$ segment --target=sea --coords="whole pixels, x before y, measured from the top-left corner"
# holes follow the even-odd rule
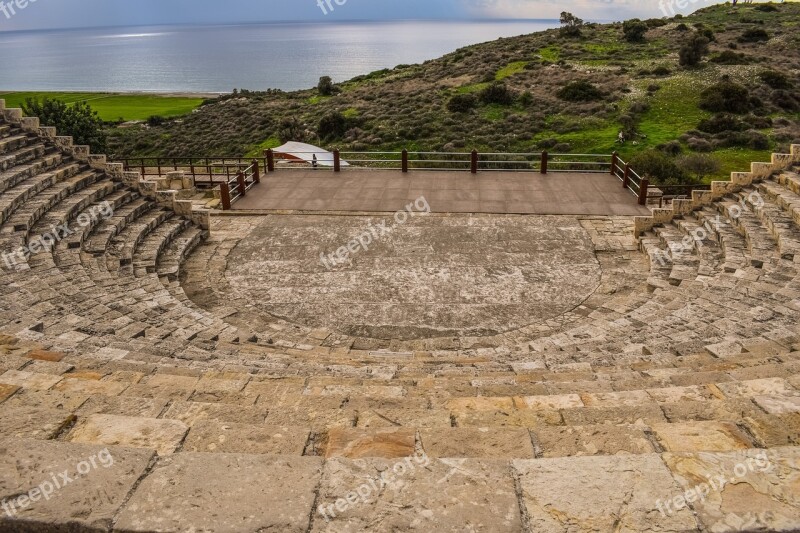
[[[0,91],[74,91],[180,93],[226,93],[234,89],[263,90],[270,88],[292,90],[314,87],[321,76],[331,76],[336,83],[377,70],[438,58],[463,46],[530,33],[558,26],[558,20],[531,20],[527,21],[453,22],[427,21],[388,22],[255,24],[239,25],[127,27],[47,31],[0,32]]]

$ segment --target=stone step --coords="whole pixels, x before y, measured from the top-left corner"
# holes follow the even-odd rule
[[[0,156],[21,148],[27,146],[32,143],[38,142],[38,138],[34,136],[25,133],[21,133],[16,135],[0,138]]]
[[[668,254],[672,268],[669,275],[668,280],[672,285],[679,286],[683,280],[694,280],[697,278],[700,259],[692,243],[677,226],[670,224],[668,225],[654,228],[654,232],[659,238],[662,246]]]
[[[770,180],[761,182],[757,185],[757,189],[764,197],[773,202],[784,210],[792,219],[796,224],[800,225],[800,195],[786,187]]]
[[[39,193],[56,184],[78,174],[87,167],[77,162],[67,162],[57,168],[45,173],[37,175],[3,192],[0,199],[0,229],[19,207]]]
[[[194,249],[207,239],[209,234],[207,230],[203,230],[194,226],[190,226],[182,231],[165,249],[158,259],[157,272],[160,277],[165,278],[170,282],[177,281],[180,271],[181,266],[186,258],[191,254]]]
[[[89,235],[93,232],[95,228],[105,220],[114,216],[118,213],[122,207],[127,205],[139,198],[139,193],[126,188],[122,188],[116,192],[111,194],[104,198],[104,202],[107,202],[107,206],[96,204],[90,207],[78,216],[85,214],[85,219],[88,218],[89,224],[80,225],[75,234],[64,240],[67,249],[77,251],[81,249]],[[101,216],[92,216],[99,212]],[[110,212],[110,216],[105,215]]]
[[[156,272],[156,264],[162,252],[175,238],[179,234],[191,226],[189,221],[181,218],[175,217],[164,222],[157,228],[146,236],[133,254],[133,269],[136,277],[143,277]]]
[[[173,531],[290,531],[423,530],[564,531],[571,522],[591,530],[662,531],[728,530],[735,523],[751,523],[751,529],[788,531],[800,528],[800,499],[792,488],[799,476],[800,449],[791,446],[765,450],[751,448],[728,452],[674,452],[611,456],[485,460],[461,457],[437,458],[412,451],[401,457],[362,458],[187,452],[158,456],[148,450],[125,447],[3,437],[0,465],[4,472],[1,495],[11,511],[0,518],[4,527],[75,527],[130,532]],[[746,498],[736,497],[742,486],[749,487]],[[54,479],[54,472],[67,474]]]
[[[715,233],[717,242],[719,242],[725,258],[725,262],[722,268],[727,272],[734,272],[740,268],[751,265],[751,261],[745,239],[732,227],[727,219],[718,211],[710,207],[706,207],[693,213],[702,226],[709,229]]]
[[[780,207],[767,201],[759,194],[753,190],[739,193],[740,201],[745,202],[756,215],[777,243],[781,258],[792,262],[796,256],[800,257],[800,229],[789,215]]]
[[[0,193],[18,184],[27,179],[56,167],[64,161],[70,159],[53,148],[47,148],[42,144],[26,148],[27,155],[20,154],[17,158],[17,164],[0,173]]]
[[[141,216],[123,229],[117,236],[112,239],[106,251],[106,263],[110,271],[120,271],[125,274],[133,274],[132,265],[134,253],[142,241],[153,231],[166,221],[176,216],[173,212],[159,207],[155,207]]]
[[[716,233],[702,225],[698,219],[693,216],[688,217],[674,222],[676,226],[682,231],[684,238],[689,237],[688,241],[682,241],[683,246],[687,243],[694,248],[699,257],[698,275],[703,278],[713,278],[722,272],[722,265],[724,262],[724,254],[720,245],[716,238]]]
[[[69,196],[56,205],[32,227],[30,231],[29,240],[49,231],[54,227],[74,225],[75,229],[70,228],[70,231],[76,231],[78,227],[82,227],[91,223],[92,219],[98,219],[104,216],[105,208],[102,203],[105,198],[121,190],[123,186],[121,183],[106,180],[97,182],[76,193]],[[84,216],[78,221],[78,216],[85,212]],[[95,208],[91,211],[86,211],[91,207]],[[108,204],[109,210],[112,204]]]
[[[747,249],[751,257],[753,266],[759,268],[765,263],[771,263],[776,260],[777,243],[766,228],[762,225],[757,216],[745,205],[741,202],[733,201],[724,201],[716,204],[718,210],[727,216],[728,220],[735,229],[744,237],[747,244]]]
[[[146,198],[138,198],[117,210],[113,216],[99,223],[94,230],[86,240],[83,248],[87,253],[98,256],[105,254],[110,245],[111,240],[127,227],[131,223],[155,207],[155,202]]]
[[[19,207],[0,229],[0,236],[8,247],[12,249],[23,245],[30,230],[50,209],[66,198],[93,185],[104,176],[97,171],[89,169],[79,173],[46,189],[42,192]]]

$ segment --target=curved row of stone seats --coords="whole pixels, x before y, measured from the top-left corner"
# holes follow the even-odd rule
[[[83,210],[79,215],[85,215],[87,211],[96,210],[99,202],[120,188],[120,174],[115,174],[114,182],[102,180],[101,171],[105,165],[104,160],[97,158],[93,161],[99,168],[93,173],[98,175],[96,183],[90,184],[84,191],[76,192],[78,188],[48,177],[36,179],[40,176],[30,172],[30,178],[37,186],[31,187],[24,180],[18,185],[28,191],[27,195],[13,195],[14,202],[8,202],[11,207],[7,211],[14,214],[6,222],[13,225],[13,230],[4,225],[3,230],[12,236],[13,240],[5,243],[8,245],[25,244],[25,239],[36,240],[35,230],[40,229],[47,223],[54,222],[66,223],[78,215],[79,211]],[[155,225],[151,225],[142,229],[140,224],[141,231],[135,234],[131,242],[121,241],[122,247],[122,263],[131,261],[139,243]],[[131,200],[135,201],[136,191],[128,191],[128,194],[123,193],[118,197],[114,197],[110,207],[116,207]],[[128,222],[136,221],[144,211],[140,212],[135,208],[126,214],[130,215]],[[95,228],[93,223],[86,231],[80,231],[76,241],[81,244],[88,233]],[[35,262],[44,266],[55,265],[54,257],[47,261],[41,262],[44,256],[35,258]],[[75,264],[61,254],[61,264],[75,267]],[[66,250],[75,249],[75,238],[67,241]],[[69,143],[62,139],[56,148],[69,147]],[[16,191],[13,187],[0,197],[5,201],[9,194]],[[167,293],[159,284],[162,301]],[[84,276],[81,282],[88,285],[90,276]],[[141,185],[135,177],[131,177],[134,186]],[[30,132],[25,138],[35,139],[36,135]],[[153,196],[156,200],[160,193],[163,198],[165,193],[156,192]],[[70,299],[68,296],[63,305],[68,308]],[[87,165],[76,163],[82,171]],[[54,136],[52,131],[45,129],[50,137]],[[121,170],[111,164],[115,173]],[[29,127],[39,127],[29,121]],[[103,246],[102,251],[107,252],[108,246]],[[155,204],[150,203],[148,209],[154,208]],[[3,131],[14,131],[11,127]],[[63,282],[62,278],[53,281]],[[82,155],[86,151],[79,150]],[[19,119],[22,122],[29,119]],[[85,185],[82,180],[79,185]],[[60,174],[57,178],[64,178]],[[166,216],[170,213],[165,210]]]
[[[87,358],[43,351],[34,344],[5,337],[0,378],[0,422],[6,455],[18,462],[25,449],[74,450],[84,453],[88,446],[106,447],[122,461],[126,455],[141,453],[158,466],[137,472],[138,488],[126,485],[136,503],[127,513],[140,512],[145,501],[159,518],[173,512],[176,504],[163,504],[165,486],[197,503],[199,498],[218,497],[224,479],[213,465],[257,464],[266,461],[318,461],[329,477],[341,474],[343,465],[394,464],[416,454],[436,464],[451,465],[429,482],[439,490],[477,490],[471,497],[484,501],[498,490],[479,483],[485,466],[470,472],[483,461],[534,469],[559,465],[559,477],[570,471],[573,460],[582,468],[574,483],[628,484],[630,469],[647,478],[649,490],[666,490],[637,510],[651,522],[660,518],[657,505],[682,493],[678,468],[664,470],[664,480],[654,479],[652,470],[640,471],[635,465],[676,454],[698,456],[713,464],[719,457],[767,454],[768,464],[738,476],[761,496],[750,501],[739,500],[729,511],[756,517],[765,528],[797,527],[799,497],[790,490],[799,473],[796,460],[784,462],[781,454],[796,452],[800,437],[800,384],[795,373],[790,379],[762,377],[798,369],[798,352],[785,352],[769,360],[732,356],[725,361],[699,357],[685,366],[591,373],[592,367],[521,369],[504,380],[467,376],[405,378],[380,385],[353,378],[276,377],[151,364],[122,371],[122,360],[95,360],[91,370],[81,365]],[[170,530],[161,522],[131,522],[123,510],[103,524],[106,530]],[[173,472],[166,486],[159,472],[166,464],[197,460],[201,452],[205,471],[190,470],[194,481]],[[619,496],[571,512],[598,518],[626,503],[624,493]],[[517,513],[524,517],[528,503],[554,491],[550,477],[536,494],[516,491]],[[181,515],[180,527],[199,524],[209,530],[225,530],[225,520],[211,517],[198,524],[196,513]],[[59,506],[33,516],[51,523],[61,523],[71,515]],[[363,483],[347,477],[331,494],[343,497]],[[441,478],[463,474],[455,466],[467,468],[467,477],[442,485]],[[305,524],[298,516],[287,519],[284,528]],[[621,384],[640,379],[640,389],[628,390]],[[19,486],[3,485],[3,495],[18,493]],[[103,480],[95,479],[91,490],[108,490]],[[436,514],[445,508],[429,501],[425,508]],[[763,505],[778,506],[775,514],[763,515]],[[241,512],[252,514],[261,503],[248,504]],[[388,518],[400,523],[397,509],[386,511]],[[313,514],[319,503],[307,503],[305,516]],[[318,472],[315,483],[332,483]],[[256,485],[238,478],[250,492]],[[705,528],[722,523],[706,518]],[[442,526],[456,527],[451,516]],[[567,526],[556,520],[553,531]],[[562,509],[564,504],[555,502],[549,507]],[[341,509],[336,515],[353,516]],[[277,501],[287,504],[285,493]]]

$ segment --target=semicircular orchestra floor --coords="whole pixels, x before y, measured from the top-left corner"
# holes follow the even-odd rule
[[[322,337],[329,345],[374,349],[406,350],[463,348],[465,339],[485,347],[508,346],[510,335],[530,340],[581,317],[588,299],[619,292],[634,279],[641,283],[647,279],[647,264],[631,243],[629,218],[561,216],[431,215],[417,213],[401,223],[393,216],[278,215],[216,218],[211,239],[190,257],[182,285],[191,299],[206,309],[222,311],[231,323],[280,340],[291,333]],[[596,249],[608,245],[608,237],[619,239],[611,249]],[[608,270],[619,270],[609,281]]]

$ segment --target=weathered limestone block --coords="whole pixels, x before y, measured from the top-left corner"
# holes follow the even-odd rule
[[[301,456],[308,441],[310,432],[309,428],[271,426],[229,423],[210,420],[202,420],[195,423],[191,429],[181,450],[191,452],[236,453],[259,454],[288,455]]]
[[[4,119],[8,122],[14,124],[19,124],[23,117],[22,110],[17,108],[7,108],[3,110],[4,114]]]
[[[794,163],[800,162],[800,145],[796,144],[792,144],[794,145],[791,145],[791,153],[792,159]]]
[[[595,531],[638,532],[643,531],[676,532],[695,531],[697,526],[691,511],[685,508],[663,515],[657,509],[657,502],[672,499],[679,489],[658,454],[581,457],[551,459],[517,460],[512,462],[513,468],[518,472],[523,501],[529,517],[531,530],[540,533],[561,533],[565,531]]]
[[[322,459],[315,457],[277,457],[260,455],[191,453],[187,452],[162,458],[138,487],[118,517],[115,529],[122,532],[183,531],[210,531],[232,533],[246,531],[273,531],[303,533],[308,532],[317,486],[321,477]]]
[[[173,453],[184,437],[188,429],[184,424],[178,421],[136,417],[128,417],[112,415],[95,414],[79,421],[66,438],[71,442],[77,442],[112,445],[121,445],[130,447],[154,449],[161,455],[167,455]]]
[[[771,163],[755,162],[751,164],[751,172],[753,176],[754,180],[760,180],[768,178],[772,173],[775,169]]]
[[[709,451],[722,452],[750,448],[753,444],[747,436],[732,422],[700,421],[693,422],[662,424],[653,424],[652,428],[665,450],[674,452],[691,451]]]
[[[751,185],[753,181],[753,175],[749,172],[731,172],[731,182],[739,186],[743,187]]]
[[[20,121],[20,126],[24,131],[33,132],[38,132],[40,126],[39,117],[23,117]]]
[[[73,138],[70,136],[55,136],[55,144],[58,149],[64,151],[71,151],[73,144]]]
[[[107,162],[107,159],[105,155],[90,154],[88,157],[88,162],[91,168],[96,169],[100,169],[105,170]]]
[[[664,453],[663,459],[682,489],[673,496],[683,496],[689,499],[706,531],[722,532],[745,531],[797,531],[800,527],[800,447],[785,447],[767,450],[751,449],[729,453]]]
[[[415,433],[414,429],[399,428],[377,429],[371,430],[334,428],[329,431],[324,446],[324,456],[328,458],[332,457],[365,458],[373,457],[378,458],[398,458],[412,456],[415,450]]]
[[[0,498],[10,510],[13,504],[15,511],[10,516],[5,512],[0,513],[0,528],[4,531],[46,531],[58,529],[109,531],[114,517],[139,479],[144,473],[153,455],[151,451],[49,441],[5,439],[0,442]],[[68,481],[58,474],[66,472]],[[68,518],[71,527],[65,525]]]
[[[714,198],[712,191],[702,190],[692,190],[692,201],[695,207],[697,208],[709,205],[713,202]]]
[[[587,426],[559,426],[541,427],[534,430],[538,444],[541,448],[542,456],[546,458],[572,456],[638,454],[654,453],[653,447],[642,429],[634,426],[599,425],[589,425]]]
[[[57,135],[57,131],[55,127],[40,127],[37,134],[41,137],[49,139],[55,139]]]
[[[400,460],[365,459],[361,460],[331,459],[326,461],[314,518],[313,532],[335,533],[349,531],[437,531],[454,533],[468,531],[516,532],[523,530],[513,479],[507,462],[463,459],[435,459],[420,455]]]
[[[491,459],[534,458],[534,451],[528,430],[520,428],[460,428],[438,429],[420,429],[421,445],[426,454],[432,457],[482,458]]]
[[[156,202],[160,205],[164,206],[171,209],[175,203],[177,193],[173,190],[155,190],[155,196]]]
[[[90,146],[84,145],[73,146],[70,150],[73,156],[76,160],[81,161],[87,162],[89,160],[90,152]]]

